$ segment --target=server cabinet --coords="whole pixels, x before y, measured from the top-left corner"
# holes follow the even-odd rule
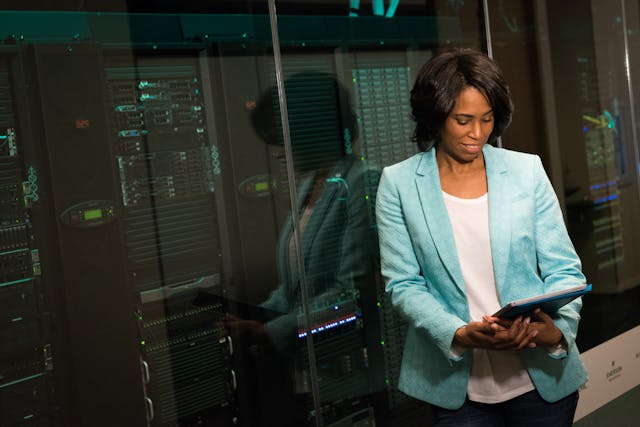
[[[141,361],[145,378],[145,399],[152,413],[151,425],[191,425],[215,420],[223,426],[234,418],[235,373],[231,367],[232,344],[222,324],[225,284],[229,279],[225,270],[227,241],[225,205],[223,200],[221,155],[210,127],[215,128],[211,110],[207,65],[195,50],[186,52],[150,54],[136,51],[132,56],[107,55],[105,63],[106,109],[109,116],[109,129],[123,212],[123,237],[128,285],[135,304],[140,336]]]
[[[65,302],[57,308],[66,314],[73,390],[70,402],[74,425],[193,425],[216,421],[224,425],[234,423],[235,372],[230,368],[233,348],[221,322],[224,298],[226,236],[220,153],[207,128],[214,123],[208,110],[211,106],[200,68],[207,65],[196,50],[168,55],[107,49],[95,44],[75,44],[71,46],[36,46],[34,56],[42,119],[42,151],[46,154],[58,243],[60,280],[56,285]]]
[[[69,341],[67,354],[71,365],[69,380],[73,382],[69,411],[73,425],[145,425],[146,420],[138,349],[130,344],[139,340],[124,263],[122,236],[122,209],[116,184],[113,154],[108,134],[107,118],[101,101],[104,97],[102,61],[98,46],[90,44],[35,46],[34,62],[42,124],[42,151],[47,160],[51,203],[58,245],[48,249],[59,254],[59,282],[52,284],[65,301],[57,310],[64,310]]]
[[[59,425],[64,416],[60,408],[60,400],[64,394],[61,386],[56,390],[56,377],[60,374],[53,334],[54,322],[50,311],[52,295],[47,289],[51,279],[43,274],[43,263],[47,261],[42,255],[47,239],[41,221],[42,212],[41,165],[33,145],[33,133],[28,125],[29,107],[26,101],[27,95],[22,52],[18,47],[3,48],[0,54],[0,314],[0,417],[0,424],[8,426],[40,426]]]

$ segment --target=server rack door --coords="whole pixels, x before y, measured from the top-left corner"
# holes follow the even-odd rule
[[[53,286],[64,295],[70,347],[68,352],[72,365],[70,376],[73,380],[72,413],[74,426],[146,425],[146,419],[138,348],[134,345],[138,337],[133,307],[127,287],[122,240],[121,207],[118,201],[112,151],[103,103],[104,96],[101,57],[97,45],[74,44],[70,45],[35,46],[35,63],[42,120],[43,149],[48,161],[52,203],[58,237],[58,248],[50,248],[59,252],[63,280]]]

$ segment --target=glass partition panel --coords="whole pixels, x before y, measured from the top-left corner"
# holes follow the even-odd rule
[[[259,344],[265,340],[261,322],[281,309],[260,304],[278,283],[276,255],[278,235],[289,208],[287,177],[278,175],[279,163],[252,125],[252,112],[271,72],[265,67],[272,55],[268,10],[254,2],[240,1],[200,10],[192,3],[177,4],[111,2],[102,9],[98,2],[51,2],[49,10],[13,10],[0,13],[6,43],[0,50],[2,97],[0,148],[2,187],[0,236],[2,321],[0,373],[1,426],[114,426],[261,425],[263,396],[259,381],[283,382],[275,373],[269,380],[256,374],[276,368],[260,354]]]
[[[280,72],[272,77],[267,104],[272,105],[279,83],[281,96],[276,115],[287,109],[283,118],[287,132],[276,141],[288,151],[290,163],[286,165],[294,207],[291,213],[291,230],[283,230],[289,245],[285,277],[286,288],[296,287],[302,306],[296,307],[299,339],[287,355],[294,380],[292,390],[315,425],[402,426],[430,419],[427,406],[401,393],[396,389],[407,325],[392,308],[379,274],[374,208],[378,180],[383,167],[405,159],[418,152],[412,139],[414,125],[410,117],[409,94],[417,71],[437,50],[450,46],[469,46],[483,49],[482,2],[358,2],[310,1],[302,6],[294,2],[276,1],[279,61],[266,67]]]
[[[60,0],[38,7],[17,4],[0,12],[3,44],[0,48],[0,299],[3,308],[0,329],[0,424],[4,426],[326,426],[408,425],[427,420],[427,408],[396,391],[404,333],[404,322],[393,312],[379,277],[373,206],[380,169],[415,153],[407,96],[418,68],[438,49],[448,46],[484,47],[482,9],[480,1],[281,1],[170,2],[148,1],[77,2]]]

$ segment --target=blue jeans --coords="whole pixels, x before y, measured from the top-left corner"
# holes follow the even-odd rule
[[[435,427],[561,427],[571,427],[578,401],[578,391],[556,402],[550,403],[542,399],[537,391],[533,390],[522,395],[504,402],[493,404],[480,403],[467,400],[459,410],[450,410],[432,405]]]

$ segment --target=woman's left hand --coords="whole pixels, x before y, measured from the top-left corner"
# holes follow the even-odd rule
[[[530,322],[529,327],[538,330],[535,341],[537,345],[545,347],[552,347],[560,343],[563,338],[562,332],[558,329],[550,316],[539,308],[536,308],[533,313],[533,317],[537,320]]]

